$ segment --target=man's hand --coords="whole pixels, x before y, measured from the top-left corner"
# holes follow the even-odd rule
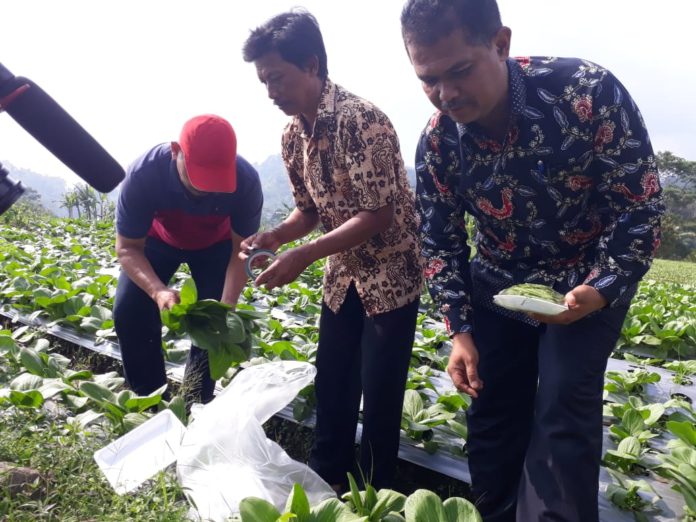
[[[569,324],[581,319],[587,315],[603,308],[608,304],[606,299],[594,288],[588,285],[579,285],[565,295],[565,301],[568,306],[568,310],[557,315],[552,316],[534,313],[530,313],[529,316],[538,321],[549,324]]]
[[[450,355],[447,370],[456,388],[461,391],[475,398],[478,398],[478,393],[483,387],[483,383],[478,376],[477,367],[479,360],[479,355],[470,333],[459,333],[454,336],[452,340],[453,344],[452,351]]]
[[[241,242],[239,256],[244,262],[255,249],[266,249],[275,252],[282,244],[274,230],[255,234],[245,239]],[[263,260],[259,258],[253,261],[253,268],[257,268],[263,264]]]
[[[268,290],[287,284],[295,280],[313,261],[309,253],[306,244],[286,251],[279,255],[268,268],[257,277],[255,281],[256,286],[265,285]]]
[[[154,293],[153,298],[158,307],[160,311],[172,308],[176,304],[180,303],[180,297],[179,292],[170,288],[163,288],[165,289],[158,290]]]

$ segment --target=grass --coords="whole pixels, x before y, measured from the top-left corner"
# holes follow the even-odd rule
[[[181,489],[172,473],[162,473],[136,494],[118,496],[110,487],[95,464],[92,456],[95,451],[104,445],[104,440],[83,431],[70,429],[63,418],[56,418],[42,411],[12,409],[0,412],[0,460],[39,471],[44,480],[19,495],[11,495],[6,488],[0,489],[0,520],[9,522],[50,521],[72,522],[85,521],[122,521],[127,520],[172,522],[185,520],[189,508]]]
[[[645,279],[651,279],[659,282],[696,285],[696,263],[691,262],[656,259],[648,273],[646,274]]]

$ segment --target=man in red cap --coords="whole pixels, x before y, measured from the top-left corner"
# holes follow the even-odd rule
[[[187,263],[197,287],[199,299],[215,299],[234,306],[246,281],[243,263],[236,254],[243,239],[256,233],[259,228],[263,199],[259,178],[255,169],[236,152],[236,137],[232,126],[223,118],[213,115],[201,115],[186,121],[178,142],[164,143],[152,148],[132,164],[121,187],[116,216],[116,252],[122,268],[114,303],[115,329],[119,340],[126,380],[135,393],[145,396],[165,384],[166,378],[161,343],[160,311],[171,307],[179,301],[179,293],[167,284],[182,263]],[[192,345],[186,367],[184,387],[186,402],[209,402],[213,397],[214,383],[210,377],[206,352]]]

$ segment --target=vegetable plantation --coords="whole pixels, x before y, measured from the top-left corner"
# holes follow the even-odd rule
[[[0,439],[0,461],[39,469],[41,477],[33,481],[28,491],[10,491],[10,486],[0,486],[0,516],[12,520],[112,520],[185,520],[188,507],[172,473],[163,473],[134,494],[121,498],[111,491],[90,459],[92,452],[149,419],[158,409],[169,408],[186,424],[184,401],[173,390],[171,402],[163,399],[162,390],[142,398],[124,388],[118,362],[101,373],[80,364],[70,355],[75,343],[98,348],[104,353],[118,353],[111,312],[118,272],[113,246],[114,226],[59,219],[24,228],[0,227],[0,301],[5,315],[16,319],[9,330],[0,330],[0,432],[13,432],[44,445],[59,443],[52,452],[42,449],[29,451],[21,440]],[[696,414],[692,402],[696,397],[696,265],[657,262],[635,297],[607,372],[605,390],[605,451],[601,493],[602,520],[696,520]],[[321,293],[322,265],[314,264],[295,282],[274,292],[248,286],[235,313],[197,299],[185,270],[176,274],[172,284],[182,288],[182,303],[163,316],[163,351],[175,377],[186,357],[191,338],[202,347],[209,346],[211,369],[222,387],[245,365],[280,359],[313,362],[316,354]],[[450,346],[444,327],[434,314],[428,296],[423,295],[402,417],[401,458],[461,481],[468,480],[465,439],[467,432],[465,414],[470,399],[454,390],[444,371]],[[340,500],[310,508],[300,487],[293,490],[286,509],[302,520],[427,520],[479,520],[473,505],[459,497],[444,501],[424,488],[408,496],[387,490],[359,492],[355,487]],[[308,427],[313,423],[313,390],[309,385],[282,415]],[[72,443],[84,448],[88,460],[72,466],[73,482],[50,474],[57,461],[74,458],[61,452]],[[259,501],[249,500],[242,511],[243,520],[275,520],[284,515]],[[71,495],[79,484],[81,506],[68,506],[57,500],[61,494]],[[69,332],[73,345],[57,341],[56,332]],[[112,516],[100,511],[99,504],[108,505]]]

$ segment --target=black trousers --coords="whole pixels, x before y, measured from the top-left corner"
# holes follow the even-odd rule
[[[475,309],[473,317],[474,339],[480,354],[479,373],[485,387],[467,412],[469,432],[468,449],[472,481],[472,494],[485,522],[530,522],[541,521],[596,522],[598,518],[598,480],[602,443],[602,405],[604,374],[608,358],[618,338],[627,307],[603,310],[570,325],[544,325],[534,327],[484,309]]]
[[[113,316],[122,356],[125,378],[130,388],[140,395],[146,395],[167,383],[162,349],[160,313],[155,302],[122,271],[118,283],[114,303]],[[145,254],[159,278],[166,284],[182,263],[187,263],[197,287],[199,299],[221,299],[226,273],[232,251],[232,241],[222,241],[202,250],[184,250],[176,248],[154,238],[147,238]],[[182,389],[187,404],[194,402],[209,402],[213,398],[214,383],[210,377],[207,352],[192,345],[187,361]]]
[[[317,399],[317,421],[309,465],[328,483],[346,485],[348,472],[352,472],[358,481],[363,473],[367,482],[378,488],[389,487],[397,462],[403,401],[418,312],[418,300],[395,310],[368,318],[355,288],[352,284],[340,311],[335,315],[324,303],[320,320],[320,336],[317,357],[316,395]],[[356,469],[355,440],[361,394],[363,398],[362,432],[359,470]]]

